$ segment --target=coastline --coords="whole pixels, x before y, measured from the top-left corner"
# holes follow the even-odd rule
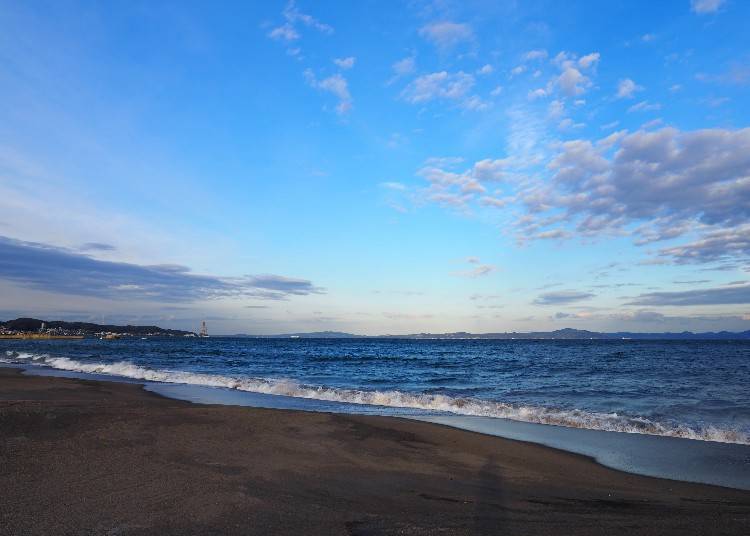
[[[144,534],[250,533],[255,534],[599,534],[603,533],[664,534],[742,533],[750,518],[750,492],[640,476],[607,468],[586,457],[533,444],[400,418],[194,404],[159,396],[143,389],[140,384],[23,375],[18,368],[1,368],[0,373],[1,464],[0,487],[8,491],[0,505],[0,534],[93,533]]]
[[[631,432],[620,432],[528,422],[513,419],[421,410],[408,407],[399,407],[346,402],[314,397],[261,393],[242,389],[222,387],[222,382],[212,385],[190,383],[191,378],[184,378],[186,383],[174,382],[170,377],[162,381],[141,379],[141,374],[123,375],[111,372],[81,372],[75,369],[17,364],[9,364],[10,367],[21,367],[25,374],[139,384],[146,390],[168,398],[201,404],[348,414],[388,416],[430,422],[488,435],[528,442],[588,457],[609,468],[645,476],[728,487],[750,491],[750,445],[728,442]],[[130,374],[135,371],[127,368],[115,371]]]

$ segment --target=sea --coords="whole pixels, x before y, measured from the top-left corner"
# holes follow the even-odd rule
[[[725,341],[405,339],[349,339],[173,338],[104,340],[0,340],[0,362],[39,374],[57,374],[145,382],[149,390],[198,403],[217,403],[351,413],[377,414],[419,419],[534,442],[593,456],[607,465],[645,474],[750,488],[750,341]],[[681,453],[685,463],[673,459]]]

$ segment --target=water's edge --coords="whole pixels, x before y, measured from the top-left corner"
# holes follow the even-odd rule
[[[63,377],[137,384],[146,390],[165,397],[201,404],[232,405],[263,408],[401,417],[448,426],[473,432],[533,443],[589,457],[606,467],[639,475],[750,490],[750,446],[745,445],[650,435],[583,429],[515,421],[503,418],[455,415],[437,415],[408,409],[388,408],[372,405],[352,404],[234,390],[225,388],[173,383],[163,383],[117,376],[75,372],[25,365],[2,363],[3,367],[22,369],[27,375]]]
[[[601,411],[572,408],[559,408],[552,404],[509,403],[505,401],[430,392],[414,392],[393,387],[381,389],[306,383],[295,378],[279,377],[274,373],[269,377],[221,372],[204,372],[136,364],[129,360],[106,362],[99,361],[91,362],[45,354],[22,352],[6,352],[6,358],[0,357],[0,362],[27,364],[72,372],[113,376],[151,382],[225,388],[239,391],[317,400],[326,403],[365,406],[380,408],[376,413],[388,413],[405,412],[417,414],[473,416],[510,419],[516,421],[587,429],[644,434],[750,445],[750,432],[732,426],[698,425],[665,422],[638,415],[629,415],[614,411]]]

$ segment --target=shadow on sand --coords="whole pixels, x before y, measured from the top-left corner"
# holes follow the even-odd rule
[[[473,533],[480,535],[491,535],[508,534],[508,529],[506,515],[507,511],[504,505],[504,497],[503,482],[494,456],[490,456],[478,474],[477,491],[474,500],[475,507],[473,514]]]

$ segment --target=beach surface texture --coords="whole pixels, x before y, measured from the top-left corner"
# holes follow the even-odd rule
[[[478,434],[438,425],[395,418],[190,404],[149,393],[134,384],[23,375],[19,369],[0,369],[0,535],[45,534],[171,534],[438,535],[471,534],[554,535],[577,534],[747,534],[750,526],[750,492],[639,476],[606,468],[585,457],[536,445]]]

